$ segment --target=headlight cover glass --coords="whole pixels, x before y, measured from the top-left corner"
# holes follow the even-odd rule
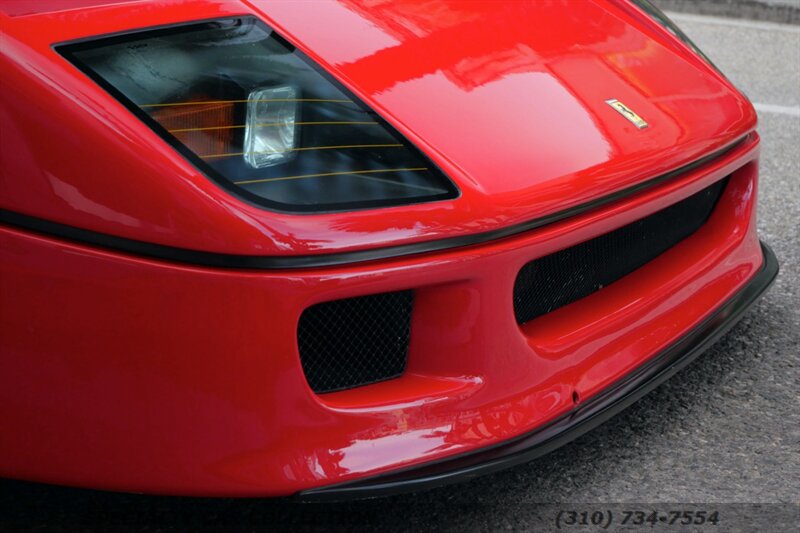
[[[118,99],[209,177],[244,200],[281,211],[318,212],[349,210],[448,199],[459,195],[455,186],[434,164],[390,125],[293,46],[255,18],[243,17],[126,34],[56,47],[60,53]]]

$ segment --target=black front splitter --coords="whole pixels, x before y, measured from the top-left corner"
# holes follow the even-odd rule
[[[305,501],[332,501],[383,496],[426,489],[463,481],[530,461],[560,447],[611,418],[657,387],[696,358],[736,324],[773,282],[779,270],[777,259],[768,245],[761,243],[764,260],[761,270],[747,285],[681,339],[602,393],[582,404],[568,414],[543,427],[509,441],[468,453],[376,476],[308,490],[298,493],[296,497]]]

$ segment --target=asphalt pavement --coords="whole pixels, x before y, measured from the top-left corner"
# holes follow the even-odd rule
[[[482,531],[548,529],[557,511],[573,506],[589,509],[615,502],[634,507],[652,502],[719,504],[734,503],[738,506],[719,505],[723,517],[743,508],[759,511],[764,531],[782,531],[787,520],[800,518],[800,412],[798,408],[800,343],[800,45],[800,27],[690,15],[674,15],[674,19],[759,108],[762,141],[759,231],[779,257],[782,271],[772,288],[738,325],[701,358],[624,413],[543,459],[459,485],[391,498],[341,504],[301,504],[286,501],[172,498],[107,493],[0,480],[0,529],[35,528],[80,529],[129,527],[139,530],[166,530],[237,524],[247,530],[265,528],[320,531],[330,529]],[[748,508],[745,503],[782,504]],[[718,531],[736,531],[732,521]]]
[[[759,20],[796,24],[800,23],[800,0],[649,0],[661,9],[681,12]]]

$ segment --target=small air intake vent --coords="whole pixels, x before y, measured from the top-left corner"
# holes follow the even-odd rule
[[[517,323],[522,324],[587,296],[631,273],[692,234],[708,220],[727,182],[727,178],[675,204],[635,222],[593,239],[530,262],[522,268],[515,282],[513,301]]]
[[[298,341],[301,363],[309,384],[316,393],[331,392],[365,385],[397,377],[405,370],[409,345],[413,295],[413,291],[400,291],[338,300],[314,305],[303,312],[298,326]]]

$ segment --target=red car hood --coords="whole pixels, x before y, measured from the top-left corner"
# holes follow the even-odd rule
[[[281,28],[363,94],[372,105],[386,112],[426,144],[427,149],[460,167],[462,177],[504,208],[525,204],[533,215],[546,211],[549,201],[575,203],[594,196],[605,181],[615,188],[624,182],[645,179],[660,171],[684,163],[731,140],[731,134],[753,123],[754,115],[742,98],[721,78],[669,40],[655,35],[651,26],[609,3],[585,1],[523,2],[368,2],[349,0],[315,4],[313,10],[286,4],[252,1]],[[640,131],[604,102],[612,98],[620,100],[644,118],[650,126]],[[336,20],[336,31],[319,31],[320,21]],[[569,184],[583,183],[577,190]]]
[[[418,145],[455,180],[462,194],[457,200],[352,213],[303,216],[270,213],[236,201],[208,182],[202,186],[213,191],[214,202],[194,206],[195,213],[208,209],[236,210],[235,222],[218,225],[199,242],[177,226],[178,210],[174,210],[170,230],[142,235],[149,221],[136,228],[110,227],[107,220],[89,220],[84,213],[62,216],[69,223],[143,240],[228,253],[261,254],[319,253],[401,244],[494,230],[534,219],[600,198],[692,162],[739,139],[756,126],[753,108],[728,81],[634,7],[618,1],[493,2],[413,1],[217,2],[203,1],[148,4],[147,19],[130,17],[130,3],[74,0],[77,7],[111,3],[107,8],[77,10],[89,21],[82,33],[114,30],[229,14],[255,13],[332,73]],[[605,102],[616,98],[640,115],[649,125],[641,130]],[[75,23],[77,16],[67,13],[49,20]],[[70,35],[61,29],[52,38],[63,39]]]

